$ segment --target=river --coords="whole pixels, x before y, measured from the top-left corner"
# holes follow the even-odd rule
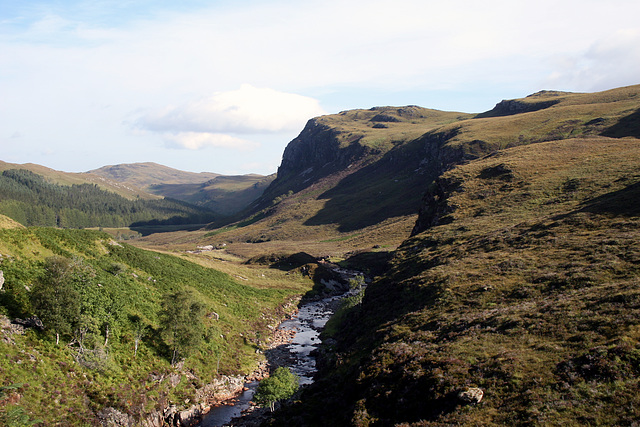
[[[270,350],[265,353],[272,366],[288,366],[299,378],[300,386],[313,383],[313,377],[316,372],[316,360],[312,353],[321,344],[320,333],[335,310],[340,299],[353,292],[353,290],[341,295],[328,297],[320,300],[312,301],[302,304],[297,314],[290,319],[281,323],[277,328],[296,331],[294,337],[289,343]],[[210,412],[204,416],[199,427],[215,427],[225,425],[251,407],[251,400],[259,382],[246,383],[247,390],[240,396],[227,404],[212,408]]]

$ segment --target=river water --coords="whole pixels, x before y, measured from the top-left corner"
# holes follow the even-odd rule
[[[286,364],[299,378],[300,385],[312,384],[316,369],[316,361],[312,353],[321,344],[320,333],[338,305],[338,301],[349,293],[330,297],[319,300],[308,302],[301,306],[298,313],[290,319],[283,322],[278,326],[279,329],[292,330],[296,333],[291,341],[278,350],[280,360],[286,360]],[[242,395],[226,404],[211,409],[209,413],[205,415],[199,426],[203,427],[218,427],[230,422],[232,418],[238,417],[251,406],[251,400],[257,387],[258,382],[244,384],[248,388]],[[269,358],[269,350],[266,357]]]

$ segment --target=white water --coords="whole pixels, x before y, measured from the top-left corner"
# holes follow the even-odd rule
[[[321,300],[303,304],[296,315],[290,319],[283,322],[278,326],[279,329],[292,330],[296,331],[292,341],[285,346],[289,354],[287,358],[290,362],[288,366],[299,378],[300,386],[313,383],[313,377],[317,370],[315,357],[311,354],[321,343],[319,336],[321,331],[333,313],[337,301],[347,294],[325,298]],[[232,418],[240,417],[242,412],[251,406],[250,402],[258,383],[245,384],[249,388],[238,398],[231,401],[227,404],[212,408],[210,412],[205,415],[200,425],[202,427],[218,427],[230,422]]]

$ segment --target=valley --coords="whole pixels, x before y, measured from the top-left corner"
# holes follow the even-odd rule
[[[245,379],[261,380],[276,325],[295,314],[301,304],[344,291],[351,283],[334,272],[337,267],[360,271],[372,280],[360,297],[346,299],[321,335],[315,379],[263,420],[264,425],[326,426],[549,425],[630,425],[640,419],[640,186],[640,85],[595,93],[539,92],[521,99],[500,101],[494,109],[478,114],[439,111],[413,106],[354,110],[312,119],[286,148],[276,175],[233,176],[186,173],[151,163],[112,166],[81,174],[69,174],[34,165],[0,164],[0,310],[2,325],[0,371],[0,422],[6,425],[190,425],[213,404],[240,391]],[[45,327],[19,326],[34,315]]]

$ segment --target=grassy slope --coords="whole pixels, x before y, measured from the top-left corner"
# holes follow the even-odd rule
[[[177,170],[169,167],[150,162],[138,163],[105,166],[101,168],[89,171],[88,173],[96,175],[128,185],[146,189],[152,185],[161,183],[174,184],[188,184],[201,183],[219,176],[219,174],[206,172],[196,173]]]
[[[323,253],[331,250],[317,247],[321,241],[344,239],[351,243],[336,251],[370,250],[375,245],[394,247],[406,237],[420,205],[422,195],[440,173],[456,164],[479,158],[504,148],[563,138],[596,135],[623,136],[640,136],[635,118],[640,107],[640,85],[591,94],[578,94],[558,92],[543,92],[512,102],[526,106],[544,104],[546,108],[514,115],[491,117],[453,112],[445,112],[415,107],[380,107],[368,110],[354,110],[314,119],[332,132],[330,137],[323,133],[314,136],[323,138],[321,145],[327,145],[334,141],[338,151],[347,151],[356,144],[364,148],[364,154],[342,169],[334,170],[330,166],[303,164],[288,171],[292,176],[280,176],[265,192],[262,203],[269,206],[250,219],[216,231],[199,241],[235,245],[254,242],[253,253],[263,251],[295,241],[297,246],[307,248],[310,253]],[[307,148],[316,148],[311,141]],[[302,144],[298,139],[290,144]]]
[[[258,272],[256,268],[237,266],[225,273],[210,268],[226,263],[215,259],[195,259],[195,263],[184,256],[179,257],[140,250],[125,244],[117,244],[107,234],[85,230],[61,230],[41,228],[0,230],[0,264],[5,280],[0,309],[11,318],[30,316],[27,290],[42,272],[42,259],[55,254],[82,258],[95,272],[95,276],[88,285],[114,296],[123,303],[122,323],[111,332],[107,357],[98,369],[83,367],[73,359],[77,352],[76,346],[67,346],[68,338],[58,348],[48,335],[30,331],[23,335],[9,334],[8,323],[3,324],[0,351],[6,356],[0,359],[0,387],[18,384],[18,388],[6,398],[0,398],[0,418],[19,407],[32,419],[42,419],[46,425],[77,425],[93,423],[100,408],[111,406],[137,417],[144,413],[163,408],[166,403],[182,404],[187,398],[194,402],[195,390],[218,376],[216,360],[220,359],[220,373],[230,374],[247,373],[257,362],[256,348],[262,345],[271,325],[283,316],[282,305],[295,295],[305,292],[313,285],[299,276],[284,276],[283,272],[270,270]],[[205,342],[178,370],[169,366],[167,350],[157,335],[159,303],[163,295],[186,287],[194,290],[208,313],[216,312],[219,316],[218,322],[212,316],[202,319],[206,327]],[[133,357],[133,334],[128,319],[130,315],[139,315],[150,328],[140,347],[137,357]],[[177,387],[170,387],[169,375],[181,380]],[[95,338],[97,348],[102,348],[103,336]],[[117,274],[110,273],[115,265],[119,268]]]
[[[588,138],[549,142],[513,148],[455,168],[444,175],[440,183],[446,183],[445,199],[430,201],[444,206],[437,224],[405,242],[397,253],[391,273],[368,288],[362,305],[351,312],[330,372],[306,398],[319,406],[306,407],[308,424],[349,423],[356,425],[406,423],[414,425],[623,425],[638,419],[640,368],[640,268],[639,139]],[[481,387],[486,393],[481,405],[463,406],[455,395],[469,386]],[[337,410],[325,418],[319,409],[328,405]],[[292,411],[290,417],[301,416]]]
[[[15,221],[10,218],[3,215],[0,215],[0,229],[24,228],[25,227],[21,224]]]

